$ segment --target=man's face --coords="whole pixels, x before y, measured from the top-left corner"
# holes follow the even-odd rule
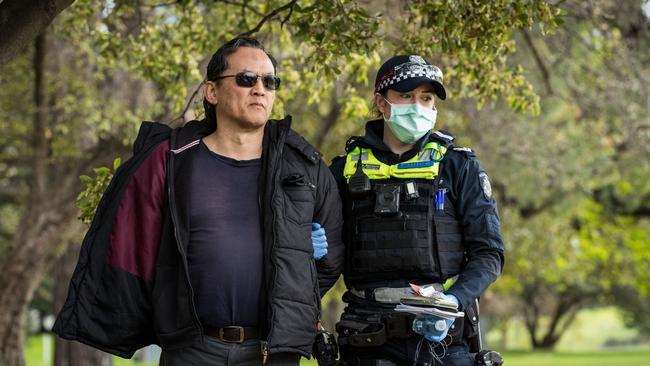
[[[434,97],[435,93],[432,83],[426,83],[421,85],[415,89],[407,92],[401,92],[391,89],[387,89],[385,97],[378,93],[375,96],[375,101],[380,112],[384,115],[386,119],[390,118],[390,104],[386,103],[386,100],[392,104],[409,104],[418,103],[425,108],[436,109]]]
[[[263,127],[270,116],[275,96],[275,91],[263,88],[262,78],[258,78],[256,84],[251,87],[238,86],[234,77],[227,77],[216,82],[208,81],[205,89],[206,99],[213,104],[216,104],[216,111],[218,124],[225,123],[233,123],[239,128],[248,130]],[[223,72],[222,76],[235,74],[247,71],[252,72],[260,76],[267,75],[274,75],[274,69],[271,61],[264,51],[256,48],[243,47],[238,49],[228,57],[229,68]]]

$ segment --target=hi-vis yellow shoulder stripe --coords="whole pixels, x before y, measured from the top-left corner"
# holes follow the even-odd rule
[[[361,161],[363,172],[371,179],[405,178],[424,179],[434,179],[438,174],[439,165],[447,149],[438,143],[431,142],[426,144],[420,153],[407,161],[392,165],[384,164],[375,157],[371,149],[357,147],[347,154],[344,175],[347,180],[355,173],[359,161]]]

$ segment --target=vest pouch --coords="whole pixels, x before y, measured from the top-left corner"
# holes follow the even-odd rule
[[[464,333],[465,324],[467,322],[464,316],[460,318],[456,318],[452,324],[449,330],[448,335],[451,339],[451,344],[454,345],[458,344],[462,344]]]
[[[467,339],[467,342],[469,346],[469,352],[474,353],[481,351],[480,333],[479,320],[479,316],[477,308],[477,302],[476,300],[466,309],[465,314],[463,332],[463,337]]]
[[[441,268],[440,268],[443,278],[448,278],[458,274],[462,269],[465,263],[465,257],[463,241],[463,236],[460,224],[456,218],[454,208],[446,194],[444,200],[444,210],[433,210],[433,218],[435,225],[437,248]]]
[[[378,319],[365,318],[360,316],[345,313],[341,315],[341,319],[336,325],[336,330],[339,335],[339,343],[341,346],[348,345],[356,347],[375,347],[383,345],[387,341],[386,334],[385,325]]]
[[[346,280],[354,284],[406,278],[424,278],[439,282],[440,277],[437,263],[434,255],[435,251],[431,210],[431,182],[425,182],[397,180],[395,181],[372,181],[372,193],[363,198],[354,198],[351,203],[347,220],[352,223],[346,261]],[[408,191],[405,187],[405,183],[412,183],[417,193],[411,192],[412,198],[404,198]],[[389,213],[398,210],[393,214]]]

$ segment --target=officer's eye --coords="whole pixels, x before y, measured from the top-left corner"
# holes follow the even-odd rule
[[[428,102],[434,99],[431,97],[433,96],[425,95],[421,97],[422,100]]]
[[[411,97],[411,95],[407,93],[402,93],[401,95],[400,93],[400,98],[405,99],[410,99]]]

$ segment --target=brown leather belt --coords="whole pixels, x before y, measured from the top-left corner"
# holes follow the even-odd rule
[[[241,343],[246,340],[255,338],[259,338],[259,332],[257,327],[225,326],[227,327],[220,328],[205,326],[204,329],[205,334],[219,339],[225,342],[236,343]]]

